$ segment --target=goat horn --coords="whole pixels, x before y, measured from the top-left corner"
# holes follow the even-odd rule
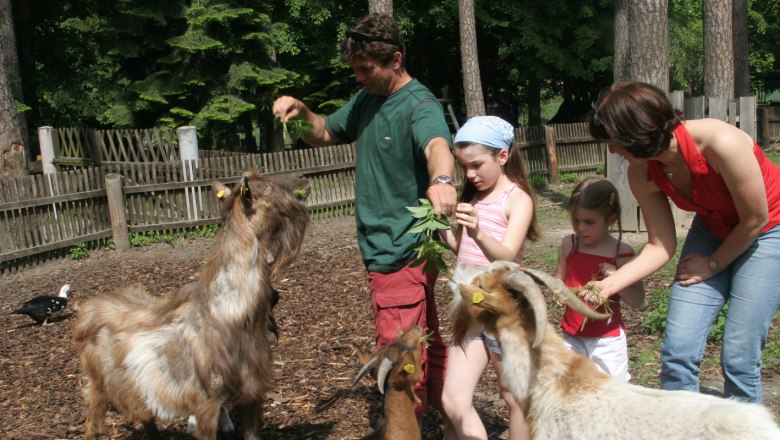
[[[353,381],[352,385],[354,386],[368,371],[376,365],[378,361],[378,357],[373,357],[367,362],[366,362],[357,374]]]
[[[612,315],[608,313],[601,313],[594,310],[589,307],[575,295],[571,291],[561,280],[541,271],[528,268],[522,268],[521,270],[545,285],[560,298],[563,303],[580,313],[589,318],[601,320],[609,318]]]
[[[509,289],[523,294],[530,304],[534,314],[535,324],[535,336],[531,347],[537,348],[543,341],[547,323],[547,312],[546,301],[539,287],[531,277],[522,272],[511,272],[503,277],[502,284]]]
[[[377,382],[378,388],[381,394],[384,394],[384,388],[386,377],[392,368],[394,362],[389,359],[383,358],[381,363],[378,368],[377,377]]]

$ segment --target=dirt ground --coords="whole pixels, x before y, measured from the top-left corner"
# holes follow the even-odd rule
[[[370,433],[379,412],[380,394],[367,378],[353,388],[352,379],[360,367],[352,343],[373,353],[372,320],[365,274],[355,239],[354,218],[348,217],[311,223],[299,260],[275,283],[282,297],[274,312],[281,331],[274,350],[275,387],[265,400],[263,439],[356,439]],[[83,438],[83,404],[80,392],[78,359],[71,338],[72,315],[68,313],[43,328],[24,316],[1,316],[0,325],[0,439],[14,440]],[[175,246],[161,244],[125,251],[94,251],[82,262],[66,259],[50,262],[0,279],[0,314],[4,315],[35,295],[55,294],[63,283],[72,284],[72,298],[88,298],[119,286],[141,283],[163,296],[196,279],[203,260],[214,239],[189,240]],[[492,439],[506,438],[506,407],[498,394],[494,375],[489,367],[477,392],[476,405]],[[554,224],[543,222],[544,241],[531,244],[526,253],[526,265],[543,269],[569,226],[565,221]],[[631,353],[638,353],[658,342],[658,337],[648,335],[640,326],[641,312],[626,311]],[[128,423],[119,414],[108,412],[108,439],[145,439],[142,428]],[[188,438],[185,421],[158,424],[165,436],[174,439]],[[426,439],[442,438],[436,413],[429,410],[422,427]],[[780,368],[776,361],[763,371],[766,385],[780,385]],[[436,289],[440,313],[451,297],[442,281]],[[780,398],[768,394],[766,404],[780,417]],[[555,200],[539,197],[542,209],[560,209]],[[711,367],[704,370],[702,375],[717,382],[718,370]],[[647,292],[670,281],[650,279]],[[449,339],[448,321],[442,312],[442,332]],[[708,347],[708,357],[717,357],[717,346]],[[658,366],[656,358],[640,367],[646,369]],[[640,243],[641,235],[629,235],[625,238]],[[778,338],[775,327],[769,340]],[[550,319],[557,323],[559,316],[552,315]]]

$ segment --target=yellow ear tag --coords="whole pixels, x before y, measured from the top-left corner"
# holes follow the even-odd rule
[[[476,292],[472,297],[472,303],[477,304],[483,301],[485,297],[484,298],[484,294],[481,292]]]
[[[248,189],[247,187],[241,186],[240,189],[240,194],[243,195]]]
[[[217,194],[218,199],[222,199],[224,196],[225,192],[224,190],[220,190]]]
[[[407,364],[403,366],[404,371],[409,374],[410,374],[414,373],[415,369],[415,366],[412,364]]]

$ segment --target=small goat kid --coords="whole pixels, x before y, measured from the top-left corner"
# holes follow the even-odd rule
[[[510,390],[524,409],[534,439],[554,440],[570,438],[597,439],[698,439],[717,440],[724,439],[759,440],[780,439],[780,431],[769,411],[764,406],[685,391],[670,391],[651,389],[618,381],[600,372],[587,358],[568,350],[554,328],[546,325],[546,305],[537,281],[545,284],[561,298],[574,296],[561,281],[547,274],[498,261],[468,283],[459,283],[458,290],[462,300],[456,306],[457,326],[470,325],[464,316],[469,316],[482,322],[488,330],[496,333],[503,352],[503,368]],[[463,330],[455,329],[453,333],[462,335]],[[462,337],[454,341],[462,345]]]
[[[86,420],[86,439],[93,440],[103,430],[106,411],[110,405],[133,422],[141,422],[150,439],[160,438],[154,420],[182,418],[193,415],[197,418],[196,439],[215,439],[220,412],[234,407],[239,413],[245,439],[259,439],[262,398],[272,384],[273,374],[269,328],[273,275],[291,263],[299,252],[309,216],[304,200],[310,189],[308,181],[301,176],[285,175],[270,177],[253,172],[246,174],[232,190],[219,182],[213,184],[214,191],[222,200],[223,231],[207,259],[198,281],[185,286],[172,296],[160,299],[154,298],[142,287],[128,287],[78,303],[73,335],[85,380]]]
[[[368,359],[358,348],[358,354],[364,365],[353,380],[353,387],[365,374],[377,367],[377,385],[380,393],[384,394],[384,420],[383,424],[373,437],[381,439],[393,439],[418,440],[422,437],[414,409],[414,403],[421,403],[415,392],[415,384],[420,380],[422,372],[422,353],[423,345],[427,339],[420,326],[412,326],[400,334],[394,343],[380,349],[375,357]]]

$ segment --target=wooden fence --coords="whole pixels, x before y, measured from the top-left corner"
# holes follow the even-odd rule
[[[0,180],[0,272],[7,273],[52,257],[61,257],[70,247],[83,243],[99,247],[112,237],[111,222],[106,196],[105,179],[108,174],[120,174],[124,192],[127,229],[132,233],[160,230],[180,231],[220,221],[217,203],[211,189],[212,181],[235,182],[243,171],[252,168],[268,174],[296,171],[306,175],[312,182],[312,192],[307,201],[314,219],[353,213],[354,208],[355,144],[290,150],[276,153],[254,154],[220,151],[198,150],[198,161],[180,160],[178,132],[171,130],[93,130],[55,129],[45,127],[57,134],[49,137],[54,145],[56,173]],[[529,176],[543,176],[552,184],[558,183],[561,173],[574,173],[578,176],[605,172],[617,184],[624,182],[619,169],[610,169],[605,146],[591,138],[584,123],[516,128],[515,146],[523,153]],[[758,123],[751,123],[767,143],[780,140],[780,107],[765,107],[758,111]],[[738,121],[733,115],[738,106],[731,103],[712,105],[710,100],[688,98],[680,104],[687,111],[705,110],[699,117],[712,116],[713,109],[727,108],[725,120]],[[642,230],[640,216],[629,208],[623,222],[624,230]],[[630,207],[630,193],[627,188],[621,188],[621,203]]]
[[[780,144],[780,106],[774,105],[766,105],[764,106],[759,106],[757,110],[758,116],[758,133],[759,141],[764,148],[774,147]]]
[[[218,203],[211,188],[212,181],[235,182],[244,170],[253,168],[267,174],[297,171],[307,176],[312,181],[312,190],[307,202],[314,219],[354,213],[355,144],[292,150],[274,153],[256,154],[201,150],[197,161],[177,161],[171,132],[137,131],[130,130],[113,133],[92,131],[87,133],[66,129],[57,131],[55,151],[69,156],[57,156],[53,162],[66,169],[55,173],[0,180],[0,272],[9,273],[44,260],[64,256],[70,247],[84,243],[94,246],[104,245],[113,236],[106,193],[106,177],[112,174],[121,175],[127,230],[131,234],[152,231],[182,231],[220,221]],[[516,145],[526,157],[530,175],[546,175],[552,182],[559,172],[593,173],[604,164],[604,146],[586,138],[585,124],[572,124],[546,127],[519,128],[516,132]],[[104,139],[104,144],[99,148],[90,147],[89,140]],[[86,157],[88,151],[102,151],[98,156]]]
[[[72,246],[88,243],[92,246],[104,246],[113,235],[105,186],[106,176],[116,174],[121,176],[127,229],[131,234],[149,231],[186,231],[191,228],[221,222],[220,209],[211,187],[214,180],[230,183],[237,181],[244,170],[255,168],[267,174],[297,171],[309,177],[312,188],[307,204],[314,219],[354,214],[354,145],[338,145],[332,147],[263,154],[244,154],[205,152],[200,160],[175,163],[113,163],[45,174],[0,179],[0,272],[7,274],[49,259],[63,257]]]

